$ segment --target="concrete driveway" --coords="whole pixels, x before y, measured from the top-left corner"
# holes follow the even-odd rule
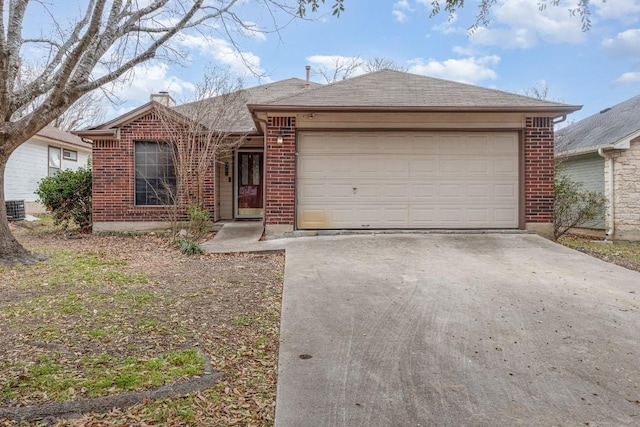
[[[303,426],[605,426],[640,425],[640,274],[595,259],[533,235],[461,235],[427,234],[304,238],[287,243],[276,414],[276,427]]]

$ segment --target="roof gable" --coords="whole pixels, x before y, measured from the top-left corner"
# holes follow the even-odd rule
[[[252,102],[265,102],[291,94],[309,87],[319,86],[320,85],[296,78],[291,78],[285,80],[261,85],[245,89],[239,91],[241,96],[244,100],[245,105]],[[90,138],[104,138],[109,139],[118,137],[118,128],[138,119],[157,108],[168,108],[154,101],[151,101],[101,125],[87,129],[73,132],[76,134]],[[211,118],[217,116],[216,111],[225,96],[223,95],[176,106],[171,108],[177,118],[187,119],[193,109],[199,109],[202,104],[211,109]],[[250,113],[244,106],[241,110],[234,110],[233,114],[238,113],[241,117],[234,117],[232,121],[234,128],[225,130],[245,133],[256,129]],[[215,123],[220,123],[216,117]],[[209,123],[201,123],[205,126]]]
[[[639,136],[640,130],[640,94],[609,108],[605,109],[580,121],[567,126],[557,132],[556,149],[557,154],[573,152],[577,153],[595,151],[599,148],[622,146],[629,140]]]
[[[370,109],[409,109],[458,110],[547,110],[567,113],[578,110],[580,107],[542,100],[502,91],[393,70],[385,69],[301,92],[264,103],[270,106],[311,107],[328,107]]]

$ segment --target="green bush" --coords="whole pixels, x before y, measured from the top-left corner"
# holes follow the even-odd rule
[[[553,226],[554,236],[554,240],[556,240],[572,228],[580,226],[601,216],[604,212],[607,201],[603,194],[599,192],[583,190],[581,184],[572,180],[566,175],[557,170],[554,183],[554,222]]]
[[[77,171],[67,170],[60,171],[56,175],[44,178],[39,182],[37,192],[39,200],[52,215],[56,225],[60,225],[66,230],[72,221],[84,232],[91,231],[92,221],[91,213],[92,209],[91,201],[92,193],[92,174],[90,165],[78,169]]]
[[[187,213],[190,219],[189,225],[191,234],[196,241],[207,232],[209,224],[210,219],[210,215],[208,211],[197,206],[193,206],[187,209]]]
[[[182,240],[178,240],[176,243],[182,253],[188,255],[197,255],[202,253],[203,251],[198,243],[191,240],[184,239]]]

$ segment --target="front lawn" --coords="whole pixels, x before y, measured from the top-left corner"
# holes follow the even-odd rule
[[[282,254],[256,255],[220,255],[186,256],[161,236],[66,236],[29,224],[12,224],[16,237],[31,250],[50,255],[49,259],[36,265],[0,269],[0,408],[34,407],[51,402],[69,402],[150,390],[202,376],[208,366],[224,375],[210,388],[180,396],[153,400],[148,399],[132,407],[112,410],[106,413],[90,413],[75,419],[58,419],[56,426],[95,425],[121,425],[272,426],[274,415],[279,321],[284,259]],[[19,425],[9,419],[0,419],[0,425]]]

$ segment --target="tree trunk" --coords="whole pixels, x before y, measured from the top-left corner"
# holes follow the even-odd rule
[[[0,266],[7,266],[23,264],[33,264],[47,258],[45,256],[31,253],[24,248],[13,236],[9,227],[5,203],[4,186],[4,178],[5,170],[8,159],[3,156],[0,159]]]

